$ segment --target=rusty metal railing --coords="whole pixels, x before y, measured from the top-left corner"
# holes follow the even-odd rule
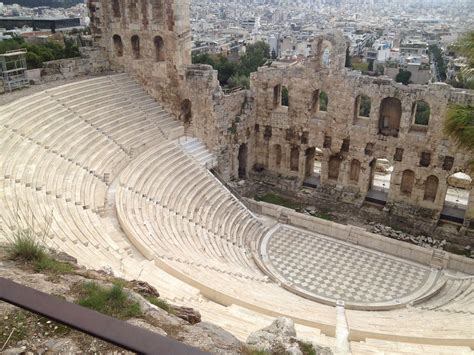
[[[0,300],[1,300],[50,319],[82,332],[103,340],[125,349],[141,354],[157,354],[190,355],[207,354],[200,350],[158,334],[117,319],[83,307],[19,284],[5,278],[0,277]]]

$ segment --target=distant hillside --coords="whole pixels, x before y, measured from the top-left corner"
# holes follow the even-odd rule
[[[61,7],[65,8],[73,6],[80,3],[84,3],[84,0],[3,0],[3,4],[6,5],[18,4],[25,7],[34,7],[45,6],[58,8]]]

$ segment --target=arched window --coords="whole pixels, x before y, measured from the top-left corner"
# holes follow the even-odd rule
[[[382,100],[380,108],[379,129],[379,133],[388,136],[398,137],[400,126],[401,116],[402,112],[401,103],[399,99],[390,97]]]
[[[436,198],[438,188],[439,180],[436,176],[433,175],[429,175],[426,181],[424,196],[424,200],[434,202]]]
[[[136,35],[135,35],[131,37],[132,53],[133,60],[134,59],[140,59],[140,40],[138,36]]]
[[[360,95],[356,98],[355,107],[355,116],[356,118],[361,117],[368,117],[370,116],[371,106],[371,101],[369,97],[365,95]]]
[[[414,116],[414,123],[418,125],[428,125],[430,117],[430,106],[424,101],[419,100],[421,101],[416,101],[413,107],[412,113]]]
[[[120,9],[119,0],[112,0],[112,6],[113,16],[116,17],[121,17],[121,13]]]
[[[297,147],[293,147],[291,148],[290,161],[290,170],[293,171],[298,171],[299,169],[299,148]]]
[[[358,182],[359,180],[360,170],[361,164],[357,159],[353,159],[351,162],[350,173],[350,180],[354,182]]]
[[[160,62],[165,60],[164,43],[163,39],[161,36],[157,36],[154,38],[155,56],[155,61]]]
[[[281,167],[282,153],[281,147],[279,144],[275,144],[277,145],[274,145],[274,151],[275,163],[275,167],[279,169]]]
[[[403,171],[401,182],[401,186],[400,188],[402,193],[406,195],[411,195],[414,186],[415,180],[415,174],[412,170],[406,169],[408,170]]]
[[[112,39],[113,39],[113,42],[115,54],[118,57],[122,57],[123,55],[123,45],[121,37],[119,35],[115,34]]]
[[[239,165],[238,172],[239,178],[246,178],[247,174],[247,157],[248,151],[247,144],[241,144],[239,148],[238,159]]]
[[[328,105],[328,96],[326,92],[322,91],[321,91],[319,95],[319,110],[322,111],[327,111]]]
[[[339,172],[340,168],[341,160],[339,156],[331,156],[328,163],[328,179],[337,180],[339,176]]]

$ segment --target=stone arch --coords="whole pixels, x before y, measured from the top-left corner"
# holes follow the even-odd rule
[[[298,171],[299,169],[299,148],[295,146],[291,148],[290,157],[290,170],[293,171]]]
[[[341,161],[340,157],[338,155],[334,155],[329,158],[328,165],[328,179],[335,180],[337,180],[339,176],[340,167]]]
[[[414,124],[421,125],[428,125],[430,117],[431,111],[429,104],[422,100],[417,100],[413,105],[412,112],[413,120]]]
[[[407,169],[403,171],[401,181],[400,189],[401,193],[410,196],[413,190],[414,185],[415,181],[415,173],[411,170]]]
[[[425,185],[424,200],[434,202],[436,199],[438,188],[439,183],[439,179],[435,176],[434,175],[430,175],[426,180]]]
[[[382,100],[380,107],[379,129],[379,133],[388,136],[398,137],[400,126],[402,111],[401,101],[399,99],[391,97],[387,97]]]
[[[247,174],[247,166],[248,148],[246,143],[240,145],[239,149],[238,158],[239,167],[238,168],[238,174],[239,178],[246,178]]]
[[[140,53],[140,39],[138,35],[134,35],[131,37],[132,55],[133,59],[140,59],[141,54]]]
[[[112,8],[113,16],[118,18],[121,17],[121,12],[120,7],[119,0],[112,0]]]
[[[155,36],[154,39],[155,59],[156,62],[160,62],[165,61],[165,57],[164,42],[163,38],[160,36]]]
[[[112,37],[115,55],[118,57],[122,57],[123,55],[123,43],[121,38],[120,35],[116,34]]]
[[[370,116],[371,106],[371,102],[370,98],[366,95],[360,94],[362,95],[357,96],[355,103],[354,113],[354,117],[357,119],[358,117],[362,117],[367,118]]]
[[[355,159],[354,158],[351,162],[350,171],[350,180],[354,182],[358,182],[359,180],[361,164],[359,160]]]
[[[180,108],[181,110],[179,118],[183,122],[185,126],[189,126],[191,124],[192,118],[192,104],[190,100],[186,99],[181,102]]]
[[[278,170],[281,167],[282,153],[281,145],[277,144],[275,144],[274,147],[275,166]]]

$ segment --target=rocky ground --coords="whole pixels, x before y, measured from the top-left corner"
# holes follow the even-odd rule
[[[87,270],[77,265],[74,259],[65,254],[53,253],[54,258],[60,262],[62,266],[38,271],[38,266],[28,262],[10,259],[5,245],[0,245],[0,276],[78,304],[81,294],[79,285],[91,282],[105,288],[110,288],[114,285],[121,284],[130,302],[139,304],[139,311],[131,316],[121,314],[120,318],[130,323],[212,353],[223,354],[308,354],[331,354],[331,350],[313,344],[305,343],[297,339],[293,322],[285,318],[278,319],[271,326],[250,335],[248,343],[243,343],[226,331],[210,323],[202,322],[198,311],[190,308],[171,305],[159,298],[159,291],[142,281],[128,281],[116,278],[108,271]],[[23,310],[4,302],[0,302],[0,353],[7,354],[106,353],[129,353],[124,350],[108,343],[71,329],[63,325]]]

